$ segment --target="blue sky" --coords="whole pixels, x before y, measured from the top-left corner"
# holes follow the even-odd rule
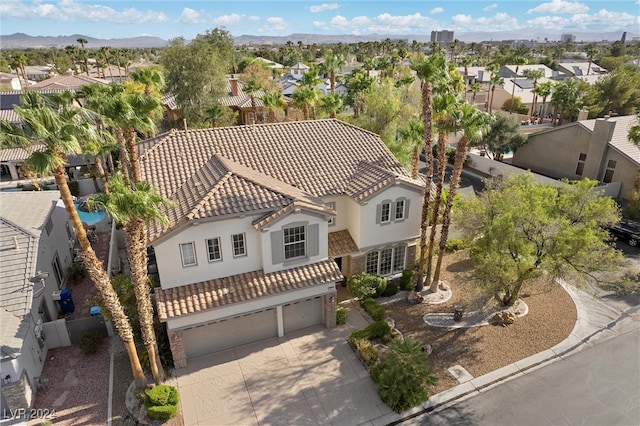
[[[295,33],[338,34],[429,34],[433,30],[448,29],[457,33],[476,31],[490,32],[519,31],[525,39],[541,33],[627,31],[640,36],[640,0],[623,0],[591,1],[569,0],[525,1],[520,0],[498,1],[471,0],[467,1],[446,0],[434,1],[342,1],[330,2],[297,0],[281,1],[255,0],[188,1],[182,2],[177,1],[39,0],[3,0],[0,4],[0,33],[4,35],[21,32],[31,35],[45,35],[49,36],[78,34],[99,38],[120,38],[151,34],[166,39],[182,36],[188,39],[215,27],[225,27],[234,37],[245,34],[282,36]]]

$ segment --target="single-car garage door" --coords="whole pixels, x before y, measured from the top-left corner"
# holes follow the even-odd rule
[[[309,327],[323,323],[322,312],[322,301],[321,297],[316,297],[314,298],[300,301],[285,305],[283,308],[284,330],[285,334],[297,330]]]
[[[262,339],[277,336],[277,322],[276,309],[270,309],[228,319],[184,330],[182,336],[186,358],[191,358],[248,343]]]

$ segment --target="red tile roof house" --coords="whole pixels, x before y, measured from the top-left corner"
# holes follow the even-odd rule
[[[154,247],[161,286],[155,292],[159,319],[167,324],[175,365],[182,368],[193,357],[320,324],[332,327],[336,325],[336,284],[353,274],[365,271],[390,277],[413,265],[420,222],[420,210],[424,181],[412,180],[377,135],[334,119],[170,132],[142,142],[139,146],[142,176],[176,204],[167,209],[168,226],[149,226],[149,244]]]

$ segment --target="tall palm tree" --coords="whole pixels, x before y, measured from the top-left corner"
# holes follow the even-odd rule
[[[305,120],[309,120],[310,116],[309,112],[310,106],[314,104],[317,98],[317,88],[303,85],[295,89],[291,97],[294,104],[297,108],[302,108],[303,112],[303,116]]]
[[[153,307],[150,294],[149,278],[147,272],[147,251],[146,224],[155,221],[165,224],[169,222],[166,217],[161,211],[161,207],[170,205],[170,201],[160,195],[146,182],[129,183],[121,173],[116,173],[110,182],[110,194],[99,194],[88,199],[88,207],[101,207],[119,225],[124,229],[126,250],[131,270],[133,288],[135,293],[143,343],[147,351],[153,378],[157,385],[163,381],[162,367],[158,361],[157,346],[153,321]]]
[[[468,68],[473,62],[473,58],[470,56],[465,56],[461,58],[460,63],[464,68],[464,75],[463,73],[465,88],[464,92],[465,94],[465,101],[466,99],[466,95],[468,91]]]
[[[422,122],[419,120],[412,118],[407,122],[406,126],[398,130],[403,141],[410,144],[413,148],[412,155],[411,179],[418,179],[419,166],[420,148],[422,146],[424,126]]]
[[[503,86],[504,84],[504,78],[501,76],[497,74],[491,76],[490,83],[490,92],[491,94],[488,106],[488,112],[492,113],[492,107],[494,98],[495,90],[497,86]]]
[[[536,96],[542,98],[542,105],[540,115],[541,120],[540,123],[544,123],[544,117],[546,110],[546,101],[549,95],[551,95],[553,87],[553,83],[550,81],[549,81],[538,84],[534,90]]]
[[[630,127],[628,134],[628,138],[630,142],[636,146],[640,147],[640,112],[636,114],[636,124]],[[634,184],[634,189],[637,204],[640,200],[640,167],[638,167]],[[635,207],[640,207],[639,205]]]
[[[448,76],[446,60],[437,53],[427,57],[422,55],[411,63],[411,67],[416,73],[421,80],[421,90],[422,120],[424,128],[423,137],[423,141],[426,160],[426,181],[421,216],[420,249],[420,256],[418,266],[417,282],[416,291],[421,291],[423,288],[423,283],[425,267],[427,242],[427,234],[429,211],[431,199],[431,189],[432,183],[431,178],[433,171],[432,139],[433,121],[433,112],[432,99],[433,85]]]
[[[102,137],[93,125],[93,115],[78,107],[52,108],[45,104],[44,98],[38,92],[30,92],[21,103],[29,107],[13,107],[22,122],[20,127],[2,120],[3,131],[0,135],[0,142],[3,147],[16,146],[28,149],[33,143],[44,145],[44,151],[34,152],[27,161],[32,169],[42,175],[53,174],[66,210],[80,245],[80,257],[86,270],[102,296],[106,307],[110,312],[118,334],[122,339],[127,351],[134,379],[138,387],[145,387],[146,381],[138,356],[133,338],[133,331],[128,318],[104,268],[102,261],[97,257],[87,237],[86,232],[78,215],[65,175],[65,167],[68,155],[81,153],[82,142],[98,139]]]
[[[470,85],[469,90],[473,93],[471,103],[475,105],[475,104],[477,93],[481,91],[482,90],[482,86],[481,83],[477,82],[475,82]]]
[[[344,111],[344,106],[343,99],[342,95],[334,93],[329,94],[319,98],[319,103],[320,109],[330,116],[330,118],[336,118],[337,113]]]
[[[16,70],[16,74],[17,74],[19,78],[22,77],[24,84],[21,86],[26,89],[29,86],[27,73],[26,70],[26,66],[28,62],[28,58],[26,54],[22,53],[17,53],[19,54],[14,55],[11,63],[11,67]]]
[[[497,63],[493,62],[491,63],[485,67],[485,70],[489,72],[490,74],[490,79],[489,77],[490,82],[487,88],[487,92],[486,111],[491,112],[489,102],[492,93],[492,89],[493,85],[491,81],[496,73],[499,69],[499,65]]]
[[[85,39],[83,38],[79,38],[76,40],[81,46],[82,52],[82,56],[85,70],[87,77],[89,74],[88,56],[84,46],[89,42]]]
[[[515,102],[514,104],[515,93],[516,81],[518,77],[518,73],[519,71],[520,65],[524,65],[527,63],[527,59],[525,57],[521,56],[514,56],[512,59],[512,63],[516,65],[515,72],[513,80],[512,92],[511,97],[511,106],[510,111],[511,115],[514,111]]]
[[[447,242],[451,219],[451,213],[459,185],[461,173],[464,165],[469,148],[470,143],[481,139],[489,130],[492,117],[490,114],[478,111],[475,106],[465,103],[458,109],[461,115],[459,124],[463,133],[456,147],[456,152],[452,174],[449,185],[449,189],[444,210],[442,217],[442,225],[440,235],[439,247],[436,264],[433,277],[433,282],[438,283],[440,274],[442,262]]]
[[[434,200],[441,200],[443,191],[447,159],[446,154],[448,135],[457,131],[459,122],[461,118],[458,110],[461,104],[460,99],[455,93],[443,91],[433,98],[434,120],[438,131],[437,152],[437,178],[436,191],[433,197]],[[438,282],[435,280],[431,280],[432,262],[439,217],[440,202],[434,202],[431,217],[431,226],[426,264],[426,282],[430,284],[430,292],[435,293],[438,289]]]
[[[127,76],[134,81],[143,85],[144,87],[144,95],[151,96],[155,93],[160,94],[166,84],[162,73],[155,69],[147,67],[138,67]]]
[[[588,66],[587,73],[585,74],[589,75],[592,64],[595,57],[595,56],[599,54],[599,50],[598,49],[594,44],[591,43],[587,45],[586,54],[587,52],[588,62]]]
[[[555,107],[556,111],[560,112],[557,125],[561,125],[566,117],[570,119],[581,109],[580,90],[575,79],[570,78],[555,84],[551,97],[551,104]],[[554,112],[554,119],[556,114]]]
[[[322,72],[329,74],[330,84],[330,92],[335,93],[336,72],[342,68],[346,63],[344,56],[340,54],[329,54],[324,57],[324,61],[321,66]]]
[[[257,120],[257,112],[256,93],[262,88],[260,84],[255,80],[251,79],[244,84],[243,89],[244,92],[249,94],[251,103],[252,111],[254,115],[254,120],[258,121]]]
[[[99,48],[99,52],[102,56],[106,65],[107,69],[108,69],[111,80],[113,80],[113,75],[112,70],[110,65],[111,53],[111,48],[107,46],[103,46]]]
[[[534,97],[530,111],[529,118],[530,119],[532,118],[534,111],[536,107],[537,95],[535,90],[538,84],[538,80],[545,76],[543,70],[529,69],[525,69],[523,72],[524,77],[533,81],[533,87],[532,92],[534,95]]]

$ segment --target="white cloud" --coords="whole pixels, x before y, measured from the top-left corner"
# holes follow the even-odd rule
[[[464,24],[468,24],[473,22],[473,18],[469,15],[457,14],[459,15],[455,15],[451,18],[451,22],[455,24],[463,25]]]
[[[74,0],[63,0],[57,3],[38,2],[27,4],[19,0],[4,0],[0,6],[0,14],[4,19],[11,18],[27,18],[46,19],[64,22],[70,22],[81,20],[92,22],[104,22],[133,24],[154,23],[165,23],[171,20],[169,16],[163,12],[151,11],[141,11],[135,8],[129,8],[118,10],[103,5],[79,3]]]
[[[417,31],[430,31],[435,26],[441,26],[438,22],[431,18],[423,16],[419,13],[408,15],[393,15],[386,12],[375,17],[359,16],[349,19],[341,15],[336,15],[329,22],[321,21],[314,21],[313,26],[319,29],[329,31],[339,31],[351,34],[382,33],[397,34],[405,34]]]
[[[492,4],[483,8],[483,11],[488,12],[497,8],[498,5],[495,3]]]
[[[514,30],[520,28],[521,26],[516,18],[512,17],[506,13],[498,13],[492,17],[484,17],[474,18],[470,15],[459,14],[452,17],[450,22],[453,24],[453,28],[448,28],[456,31],[466,32],[471,31],[499,31]]]
[[[565,14],[571,14],[584,13],[588,12],[589,8],[587,5],[580,3],[576,1],[575,2],[562,0],[553,0],[550,2],[541,4],[534,8],[530,9],[526,12],[527,14],[542,13]]]
[[[318,13],[330,10],[334,10],[339,8],[339,5],[336,3],[323,3],[325,4],[317,5],[313,5],[309,7],[310,12],[314,13]]]
[[[437,7],[435,8],[430,10],[429,12],[431,15],[436,14],[438,14],[444,12],[444,9],[441,7]]]
[[[232,26],[239,25],[243,23],[246,17],[245,15],[233,13],[233,14],[219,16],[211,21],[212,25],[223,26]]]
[[[204,22],[199,12],[190,8],[185,7],[182,12],[181,16],[178,18],[178,22],[186,24],[195,24]]]
[[[284,31],[289,27],[289,23],[281,17],[270,17],[266,18],[266,24],[257,29],[260,32],[273,34],[275,32]]]

